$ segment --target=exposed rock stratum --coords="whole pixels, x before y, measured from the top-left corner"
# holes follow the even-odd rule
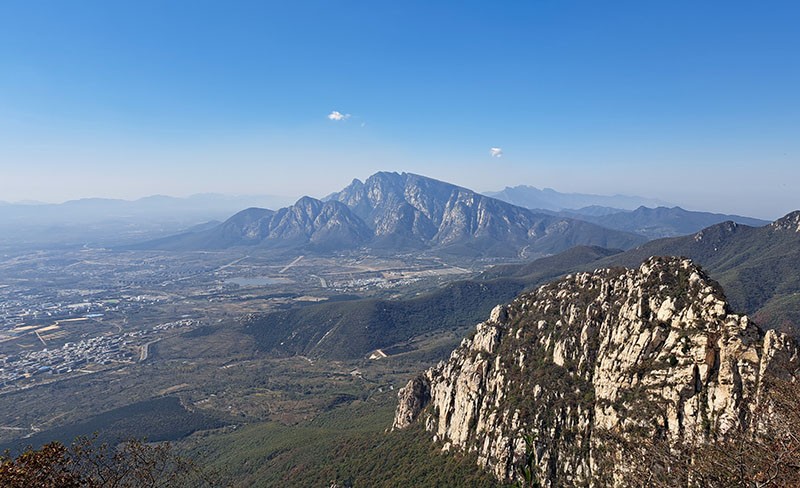
[[[532,454],[537,477],[545,486],[594,485],[602,467],[598,460],[605,447],[605,434],[637,431],[650,435],[660,434],[676,442],[695,442],[721,435],[749,421],[768,377],[790,378],[798,369],[798,345],[788,337],[775,331],[763,332],[745,316],[732,313],[719,286],[689,260],[678,258],[650,258],[637,269],[614,268],[575,274],[522,295],[509,304],[496,307],[489,318],[444,361],[413,379],[401,390],[393,428],[401,429],[419,420],[445,450],[462,450],[477,453],[478,463],[502,480],[515,480],[518,465]],[[625,469],[617,464],[612,470]]]

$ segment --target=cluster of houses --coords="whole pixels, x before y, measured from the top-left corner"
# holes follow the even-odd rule
[[[119,335],[94,337],[75,342],[68,342],[59,348],[45,348],[34,351],[26,351],[4,357],[0,356],[0,389],[12,386],[20,386],[27,381],[34,381],[47,375],[60,375],[80,370],[91,364],[106,365],[117,362],[134,362],[138,360],[141,347],[159,333],[169,330],[196,326],[198,322],[192,319],[182,319],[175,321],[156,325],[149,329],[126,332]]]
[[[137,335],[144,335],[143,331],[138,331],[115,336],[102,336],[90,338],[79,342],[67,342],[62,347],[53,349],[46,348],[35,351],[26,351],[21,353],[0,358],[0,386],[10,386],[24,380],[47,374],[52,375],[65,374],[85,367],[88,363],[103,364],[124,361],[130,362],[134,359],[135,340]]]

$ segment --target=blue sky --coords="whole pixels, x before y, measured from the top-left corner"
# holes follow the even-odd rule
[[[520,183],[572,192],[641,194],[690,207],[773,218],[800,207],[796,183],[800,177],[800,12],[797,2],[569,1],[470,2],[294,1],[281,2],[7,1],[0,6],[0,200],[60,200],[91,196],[133,198],[156,193],[182,195],[203,192],[321,196],[378,170],[411,171],[484,191]],[[502,158],[489,154],[492,147],[502,148]],[[342,120],[328,119],[333,110],[343,114]]]

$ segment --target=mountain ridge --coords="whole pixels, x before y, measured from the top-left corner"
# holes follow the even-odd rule
[[[400,249],[434,249],[441,252],[470,256],[487,255],[513,257],[520,255],[546,255],[561,251],[575,245],[597,245],[605,247],[628,248],[644,242],[644,238],[631,233],[607,229],[585,221],[536,213],[477,193],[468,189],[415,174],[380,172],[370,176],[364,183],[357,179],[341,191],[330,195],[322,200],[304,196],[293,205],[262,216],[258,223],[238,224],[244,218],[238,214],[211,231],[185,234],[140,244],[139,248],[173,249],[178,250],[228,247],[234,245],[258,245],[270,248],[312,247],[321,251],[355,249],[361,247]],[[221,238],[222,228],[226,229],[228,238]],[[234,239],[237,232],[242,235],[238,242]]]
[[[636,210],[595,215],[564,211],[558,214],[588,221],[604,227],[619,230],[635,233],[653,239],[691,234],[709,226],[728,221],[755,227],[767,225],[769,221],[737,215],[712,213],[686,210],[678,206],[669,208],[661,206],[655,208],[640,206]]]

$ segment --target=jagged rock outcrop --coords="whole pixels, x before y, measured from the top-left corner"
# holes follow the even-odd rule
[[[591,485],[604,468],[598,463],[607,435],[637,431],[646,436],[658,434],[677,442],[699,441],[724,434],[749,419],[767,377],[791,377],[798,368],[798,346],[793,340],[774,331],[763,332],[746,317],[731,312],[719,287],[686,258],[650,258],[637,269],[616,268],[576,274],[544,286],[494,310],[489,318],[453,352],[450,358],[410,381],[402,390],[393,428],[401,428],[420,420],[445,450],[460,449],[477,453],[479,463],[504,481],[516,478],[516,466],[532,454],[537,477],[546,486]]]

